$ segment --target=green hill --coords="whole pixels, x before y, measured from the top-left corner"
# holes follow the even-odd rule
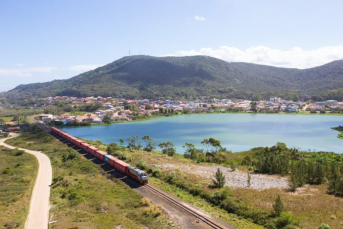
[[[58,95],[75,96],[108,96],[130,98],[184,98],[188,99],[203,96],[247,98],[254,99],[268,98],[270,96],[282,96],[286,98],[291,98],[302,93],[308,93],[319,98],[327,96],[336,96],[332,99],[338,99],[343,88],[343,61],[336,61],[322,66],[304,70],[274,67],[247,63],[232,63],[206,56],[172,57],[131,56],[120,59],[109,64],[66,80],[55,80],[51,82],[21,85],[6,93],[7,99],[14,99],[19,98],[23,100],[35,97],[45,97]]]

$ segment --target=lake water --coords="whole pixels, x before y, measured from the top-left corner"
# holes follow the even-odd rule
[[[137,135],[141,137],[145,135],[149,135],[158,143],[169,141],[174,143],[178,153],[183,154],[183,150],[182,146],[186,143],[192,143],[200,148],[202,139],[212,137],[221,141],[223,147],[234,152],[247,150],[255,147],[264,146],[271,146],[278,142],[282,142],[286,143],[288,147],[295,147],[302,150],[331,151],[338,153],[343,153],[343,140],[336,137],[339,132],[332,130],[331,127],[335,127],[339,125],[343,125],[343,116],[325,115],[303,115],[281,114],[255,114],[241,113],[239,114],[204,114],[184,115],[169,117],[163,117],[145,121],[122,123],[103,126],[98,126],[67,128],[61,128],[65,131],[74,136],[83,138],[89,140],[100,140],[105,143],[109,143],[114,142],[119,143],[119,139],[125,139]]]

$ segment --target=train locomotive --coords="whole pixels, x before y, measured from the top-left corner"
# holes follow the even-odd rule
[[[141,183],[141,184],[145,184],[148,183],[148,176],[146,172],[142,170],[136,168],[113,156],[108,154],[105,152],[100,150],[95,147],[88,144],[81,140],[76,138],[61,130],[57,128],[53,127],[51,127],[51,132],[52,132],[58,135],[68,141],[74,144],[83,150],[109,165],[118,171],[124,174]]]

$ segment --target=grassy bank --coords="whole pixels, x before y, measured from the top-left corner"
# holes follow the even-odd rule
[[[111,177],[97,165],[81,156],[79,153],[63,144],[48,134],[38,129],[23,132],[21,136],[17,138],[9,140],[8,143],[14,145],[35,150],[41,150],[50,157],[53,168],[53,180],[50,201],[52,206],[50,212],[50,221],[58,220],[55,224],[51,224],[50,228],[65,228],[78,226],[84,228],[104,228],[104,229],[116,227],[129,228],[168,228],[172,225],[168,219],[164,216],[158,206],[151,205],[147,206],[146,201],[142,200],[142,196],[138,194],[120,181]]]
[[[35,157],[20,150],[10,150],[0,146],[0,222],[0,228],[24,228],[25,223],[29,208],[30,200],[32,191],[38,168],[38,163]]]
[[[175,155],[170,157],[157,151],[150,152],[128,149],[125,147],[117,147],[114,153],[115,156],[127,161],[131,164],[146,170],[150,173],[150,182],[190,203],[194,204],[215,216],[240,228],[253,228],[253,222],[263,225],[268,228],[274,228],[278,225],[286,224],[292,222],[302,228],[318,228],[321,223],[329,224],[333,228],[343,228],[343,198],[338,196],[328,194],[328,181],[318,185],[306,185],[293,192],[289,189],[269,188],[261,190],[254,189],[250,187],[242,188],[238,188],[220,189],[211,187],[211,179],[214,174],[210,177],[205,177],[200,174],[204,171],[200,169],[198,174],[191,173],[184,168],[195,166],[212,167],[217,168],[219,164],[211,163],[200,163],[186,158],[182,155]],[[239,153],[227,153],[225,161],[221,166],[227,167],[227,171],[234,163],[242,173],[246,175],[250,168],[249,161],[255,161],[257,156],[257,151],[265,150],[265,148],[256,148],[255,150]],[[324,163],[326,161],[329,163],[342,160],[341,155],[330,153],[304,153],[295,151],[292,155],[295,158],[299,157],[308,162]],[[273,216],[273,205],[277,196],[280,196],[285,206],[284,213],[281,218]],[[107,147],[99,141],[95,142],[88,141],[88,142],[105,151]],[[280,177],[277,175],[259,175],[269,177]],[[221,195],[228,190],[224,197]],[[254,170],[249,170],[252,175]],[[240,221],[243,217],[247,220]]]

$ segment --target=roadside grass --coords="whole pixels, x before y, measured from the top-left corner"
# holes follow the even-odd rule
[[[66,228],[70,227],[89,228],[112,228],[116,227],[120,228],[170,228],[174,225],[162,214],[158,214],[158,210],[154,205],[148,206],[141,202],[142,196],[134,191],[121,181],[112,177],[91,161],[86,159],[73,149],[60,142],[48,134],[36,128],[32,130],[23,132],[20,137],[8,140],[9,144],[29,149],[42,151],[50,158],[53,168],[53,179],[50,200],[52,206],[50,212],[50,221],[58,220],[54,224],[50,224],[50,228]]]
[[[274,188],[262,190],[257,190],[250,188],[232,188],[230,191],[231,195],[236,198],[244,205],[248,205],[254,209],[259,209],[265,212],[272,212],[275,199],[279,194],[285,206],[285,210],[290,212],[300,220],[300,228],[318,228],[321,223],[325,223],[331,226],[331,228],[343,228],[343,198],[327,194],[327,184],[321,185],[307,185],[294,193],[284,189],[276,189]],[[204,179],[203,177],[188,173],[177,168],[179,165],[199,165],[200,164],[189,159],[184,158],[183,155],[177,155],[170,157],[157,151],[150,152],[130,150],[126,148],[119,147],[118,151],[127,155],[130,164],[135,165],[145,166],[147,170],[151,169],[150,182],[164,190],[177,196],[185,201],[193,204],[226,222],[235,225],[239,228],[245,228],[245,223],[251,221],[247,220],[239,221],[243,218],[232,214],[230,214],[198,196],[194,196],[187,191],[165,181],[158,176],[154,177],[154,172],[163,171],[167,174],[174,174],[177,179],[186,181],[186,183],[200,187],[200,189],[214,194],[218,189],[209,189],[210,179]],[[229,160],[239,163],[250,152],[243,152],[241,153],[233,153]],[[97,142],[87,141],[95,145],[105,151],[107,146],[98,141]],[[247,166],[238,166],[240,171],[248,171]],[[167,165],[171,165],[163,168],[157,168],[156,165]],[[205,163],[199,163],[202,165],[210,165],[215,166],[215,164]],[[222,165],[230,168],[230,165],[226,164]]]
[[[16,149],[12,150],[0,146],[0,222],[0,228],[24,228],[29,208],[31,195],[38,169],[38,163],[35,157],[22,151]]]

